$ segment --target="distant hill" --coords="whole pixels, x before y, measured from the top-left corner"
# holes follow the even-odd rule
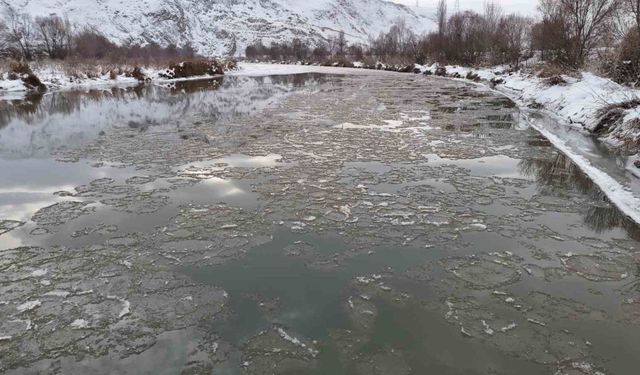
[[[288,41],[299,38],[312,44],[335,36],[340,30],[344,31],[349,41],[367,41],[369,36],[388,30],[395,20],[401,18],[418,33],[435,27],[426,10],[412,8],[382,0],[0,0],[0,7],[12,7],[16,10],[36,16],[55,14],[68,17],[74,24],[93,26],[113,41],[119,43],[131,42],[142,43],[153,41],[163,45],[173,44],[180,45],[190,42],[199,53],[206,55],[223,55],[243,53],[246,45],[262,40],[266,45],[274,41]]]

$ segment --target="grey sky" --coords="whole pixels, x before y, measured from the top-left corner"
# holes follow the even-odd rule
[[[537,0],[495,0],[495,2],[499,3],[506,12],[516,12],[525,15],[535,15],[538,2]],[[485,0],[459,0],[460,8],[463,9],[470,9],[478,11],[482,10],[484,6]],[[428,7],[434,7],[438,0],[418,0],[419,6]],[[415,6],[416,0],[392,0],[392,1],[406,5]],[[453,9],[457,0],[448,0],[449,9]]]

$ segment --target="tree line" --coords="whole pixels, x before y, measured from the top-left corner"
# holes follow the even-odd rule
[[[132,43],[120,45],[114,43],[96,29],[87,27],[81,28],[71,23],[68,19],[55,15],[34,18],[28,14],[20,13],[10,8],[0,15],[0,57],[18,60],[30,61],[43,58],[62,60],[73,58],[85,60],[108,60],[112,62],[129,61],[133,60],[138,61],[160,60],[176,58],[191,58],[196,55],[195,50],[189,45],[178,47],[174,45],[162,46],[152,40],[143,46]]]
[[[430,63],[470,65],[470,66],[508,64],[518,68],[523,61],[540,61],[553,64],[564,69],[580,69],[593,64],[617,81],[640,85],[640,0],[540,0],[536,17],[527,17],[517,14],[506,14],[496,2],[486,2],[484,11],[458,10],[450,12],[446,0],[439,0],[434,17],[436,30],[419,36],[400,19],[388,31],[371,38],[365,43],[347,44],[343,33],[310,47],[299,40],[294,40],[288,43],[276,43],[266,46],[259,42],[246,48],[246,56],[250,59],[283,61],[305,61],[319,63],[341,59],[370,63],[380,61],[389,64],[421,64]]]

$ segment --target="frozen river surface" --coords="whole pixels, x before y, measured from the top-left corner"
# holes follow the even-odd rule
[[[526,124],[542,115],[518,110],[512,102],[490,91],[461,82],[412,75],[374,73],[347,76],[310,74],[252,77],[235,76],[212,80],[102,91],[54,93],[0,105],[0,372],[12,374],[404,374],[636,375],[640,364],[640,228],[625,218],[572,162]]]

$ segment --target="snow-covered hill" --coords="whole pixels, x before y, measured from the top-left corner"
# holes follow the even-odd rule
[[[384,0],[0,0],[0,7],[7,7],[36,16],[55,14],[68,17],[75,24],[93,26],[118,43],[130,41],[141,43],[153,41],[163,44],[173,43],[179,45],[189,42],[202,54],[211,55],[242,54],[246,45],[261,40],[266,44],[275,41],[288,41],[297,38],[313,42],[333,37],[342,29],[350,41],[366,41],[369,35],[375,35],[386,30],[399,18],[404,19],[410,27],[419,32],[434,28],[427,10],[413,9]]]

